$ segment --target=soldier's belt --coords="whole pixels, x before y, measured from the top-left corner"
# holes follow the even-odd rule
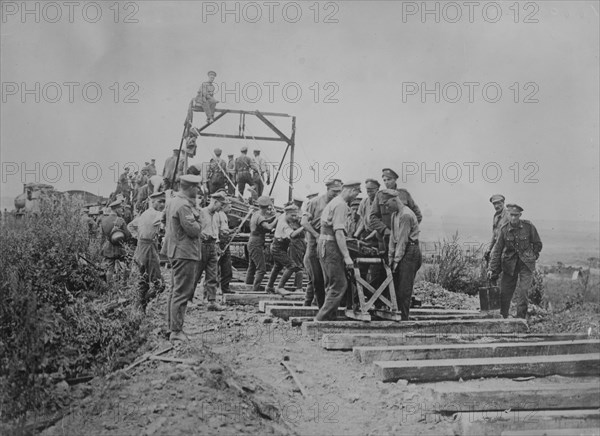
[[[319,240],[324,241],[336,241],[336,240],[335,236],[325,235],[321,234],[319,237]]]

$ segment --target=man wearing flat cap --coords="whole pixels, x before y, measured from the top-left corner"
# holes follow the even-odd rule
[[[226,186],[226,179],[225,175],[227,170],[227,165],[225,161],[221,158],[222,150],[219,148],[214,148],[214,157],[212,157],[209,163],[207,175],[207,182],[210,196]]]
[[[183,341],[188,339],[183,330],[184,318],[188,302],[193,296],[195,288],[198,268],[201,257],[201,252],[199,240],[202,231],[200,221],[200,214],[196,207],[196,198],[202,181],[201,177],[192,175],[182,175],[180,182],[180,189],[166,207],[164,218],[165,224],[165,237],[161,253],[169,258],[172,272],[172,289],[167,302],[167,321],[170,332],[170,341],[178,340]]]
[[[371,206],[370,219],[369,225],[372,229],[377,231],[377,236],[380,250],[387,252],[391,230],[391,213],[385,205],[385,201],[381,197],[381,190],[375,196]],[[382,179],[386,189],[392,189],[398,192],[400,200],[412,210],[420,223],[422,219],[422,213],[410,194],[406,189],[400,188],[397,185],[398,174],[390,168],[384,168],[382,171]],[[386,276],[385,271],[381,265],[374,265],[372,269],[373,279],[373,284],[376,288],[384,281]]]
[[[351,181],[344,184],[340,193],[325,206],[321,216],[321,226],[318,244],[318,256],[321,264],[326,290],[325,302],[315,317],[316,321],[334,320],[339,306],[343,299],[348,287],[348,282],[346,276],[346,269],[353,269],[354,265],[349,253],[346,243],[346,219],[350,210],[349,205],[361,192],[359,181]]]
[[[396,297],[402,320],[408,320],[415,276],[422,263],[422,257],[418,239],[420,231],[417,218],[413,211],[404,204],[396,190],[388,189],[382,191],[382,197],[388,209],[392,212],[391,221],[391,231],[388,249],[388,261],[393,274]]]
[[[342,181],[338,179],[331,179],[325,183],[327,188],[327,192],[308,201],[302,216],[301,223],[306,232],[307,249],[304,258],[304,264],[308,277],[305,306],[311,306],[314,298],[316,298],[318,307],[322,307],[325,300],[325,286],[323,273],[321,265],[318,259],[317,247],[321,226],[321,219],[322,213],[327,204],[335,198],[342,191]]]
[[[255,162],[247,155],[248,149],[245,145],[240,150],[241,154],[235,159],[235,170],[238,192],[243,196],[246,185],[252,185],[253,181],[252,176],[253,173],[258,171],[258,167],[257,167]]]
[[[215,87],[213,83],[216,77],[216,73],[213,71],[208,71],[208,81],[202,83],[201,87],[198,92],[196,99],[196,102],[201,105],[206,115],[207,119],[207,123],[212,123],[214,120],[214,114],[218,101],[214,97]]]
[[[110,209],[110,213],[100,221],[100,225],[104,241],[102,250],[102,254],[107,264],[107,280],[112,281],[117,263],[124,262],[126,253],[123,244],[131,235],[127,228],[126,220],[123,218],[124,212],[124,200],[118,199],[109,204]],[[124,241],[116,241],[111,238],[116,231],[122,231],[124,235]]]
[[[128,224],[128,229],[133,237],[138,240],[133,259],[139,270],[138,295],[137,307],[145,314],[148,302],[164,289],[160,267],[160,262],[158,248],[158,236],[162,222],[162,217],[165,206],[166,197],[164,192],[158,192],[150,195],[150,207]],[[152,284],[154,288],[154,292],[150,294],[150,288]]]
[[[491,255],[491,260],[488,270],[488,279],[495,280],[502,271],[502,277],[500,281],[501,301],[501,315],[506,319],[509,314],[510,304],[514,293],[518,318],[526,318],[527,313],[528,293],[532,283],[535,264],[542,249],[542,242],[534,225],[529,221],[520,219],[523,208],[515,204],[506,205],[509,215],[509,222],[501,227]]]
[[[207,310],[224,310],[216,301],[216,297],[218,282],[218,265],[219,255],[218,248],[220,229],[218,213],[229,200],[224,193],[221,191],[211,195],[211,200],[208,206],[200,209],[200,215],[201,233],[200,237],[201,247],[201,257],[198,268],[195,287],[200,282],[203,273],[206,272],[204,284],[204,297],[208,301]]]
[[[233,276],[231,252],[230,247],[230,243],[232,235],[229,226],[228,214],[231,210],[231,203],[228,198],[223,204],[221,210],[215,214],[217,221],[219,230],[218,255],[218,275],[222,294],[233,293],[230,290],[230,286]],[[225,189],[217,192],[225,194]]]
[[[493,217],[492,228],[492,238],[489,246],[487,250],[484,255],[485,262],[489,264],[490,259],[490,255],[492,251],[498,236],[501,227],[509,221],[509,215],[508,211],[505,207],[505,197],[500,194],[496,194],[491,196],[489,201],[493,205],[495,212]]]
[[[272,200],[267,196],[262,196],[258,198],[256,203],[259,209],[253,213],[250,219],[250,234],[247,246],[249,262],[245,283],[253,285],[252,292],[259,292],[262,281],[266,273],[266,265],[264,249],[265,243],[265,235],[271,232],[277,224],[277,216],[271,212]]]

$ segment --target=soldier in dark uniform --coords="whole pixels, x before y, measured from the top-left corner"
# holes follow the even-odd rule
[[[133,259],[139,269],[140,277],[138,284],[138,299],[137,304],[140,310],[145,313],[148,302],[164,289],[160,267],[160,262],[158,248],[158,236],[162,220],[162,217],[165,206],[166,196],[164,192],[150,194],[150,199],[151,203],[149,208],[136,218],[128,225],[128,229],[136,240],[137,238],[137,244]],[[153,293],[150,293],[151,284],[154,288]]]
[[[210,196],[211,195],[222,189],[226,187],[226,180],[225,173],[226,175],[227,166],[226,162],[221,158],[222,150],[219,148],[214,148],[214,157],[210,159],[207,175],[207,182]]]
[[[326,182],[327,192],[310,200],[307,204],[301,220],[301,225],[305,229],[307,237],[307,247],[304,259],[304,263],[307,274],[309,278],[309,287],[307,287],[307,296],[305,301],[305,305],[310,305],[313,298],[309,293],[311,290],[316,298],[318,307],[321,308],[325,300],[325,286],[323,272],[318,258],[317,249],[317,243],[321,226],[321,215],[325,206],[341,192],[342,188],[342,182],[338,179],[334,179]]]
[[[107,280],[112,280],[114,275],[116,266],[118,262],[124,262],[126,253],[125,249],[123,245],[127,239],[131,236],[126,223],[123,217],[124,209],[123,204],[123,200],[119,199],[109,205],[111,210],[110,214],[102,219],[100,224],[103,236],[105,240],[102,249],[102,254],[106,260],[108,266],[107,273]],[[119,241],[114,234],[119,231],[123,233],[123,238]]]
[[[214,71],[208,71],[208,81],[202,83],[201,87],[198,92],[196,100],[202,107],[206,115],[208,124],[214,121],[214,114],[218,101],[214,97],[215,86],[213,84],[216,74]]]
[[[272,204],[271,199],[267,196],[260,196],[257,201],[258,211],[254,212],[250,220],[250,235],[247,247],[249,258],[249,265],[245,282],[247,284],[253,284],[253,292],[259,292],[262,281],[266,273],[266,265],[264,249],[265,243],[265,235],[273,230],[277,224],[276,215],[269,212]]]
[[[248,148],[245,146],[241,148],[241,155],[235,159],[235,170],[237,187],[240,194],[243,196],[246,185],[252,185],[253,181],[252,174],[259,170],[256,164],[247,154]]]
[[[221,290],[222,294],[233,293],[230,290],[230,283],[233,277],[232,262],[230,247],[229,247],[232,235],[229,226],[227,214],[231,209],[231,203],[229,202],[224,204],[222,210],[218,212],[219,240],[219,255],[218,266]]]
[[[227,185],[227,191],[228,195],[233,196],[235,195],[235,191],[236,187],[235,185],[236,181],[235,176],[236,171],[235,170],[235,165],[234,154],[228,154],[228,160],[226,166],[228,176],[231,183],[228,180]]]
[[[492,225],[492,238],[489,246],[487,250],[484,255],[485,260],[489,265],[490,256],[498,236],[501,227],[509,221],[509,214],[504,204],[505,202],[505,198],[502,194],[497,194],[490,197],[490,201],[495,209]]]
[[[514,293],[518,318],[526,318],[528,301],[527,302],[528,292],[532,284],[536,261],[542,249],[542,242],[534,225],[529,221],[520,219],[523,208],[515,204],[508,204],[507,208],[510,216],[509,222],[502,226],[492,252],[490,266],[488,270],[488,279],[495,280],[502,271],[502,278],[500,282],[501,296],[501,315],[506,319],[509,314],[510,304]]]
[[[183,331],[184,318],[188,302],[192,297],[195,289],[197,273],[201,254],[199,239],[201,234],[200,215],[196,207],[196,199],[202,179],[198,176],[190,175],[183,175],[180,180],[180,190],[170,201],[166,208],[164,218],[166,222],[164,242],[161,253],[169,258],[172,274],[172,290],[167,303],[167,321],[170,332],[170,340],[188,340],[187,336]]]
[[[321,226],[318,244],[318,255],[324,276],[326,297],[324,303],[315,317],[315,321],[334,320],[339,306],[345,294],[348,284],[346,276],[346,269],[353,269],[353,263],[346,245],[346,219],[349,212],[349,203],[361,193],[359,181],[344,184],[340,194],[330,201],[323,210],[321,217]]]
[[[379,249],[387,254],[391,229],[391,212],[388,210],[382,197],[381,190],[375,196],[372,203],[369,220],[370,227],[377,232],[377,238],[379,242]],[[382,179],[386,188],[396,190],[399,194],[400,200],[413,211],[419,224],[423,218],[419,208],[408,191],[402,188],[398,188],[397,184],[398,174],[389,168],[382,169]],[[380,265],[374,265],[371,270],[372,277],[372,285],[377,289],[383,282],[386,276],[384,268]],[[387,289],[383,294],[389,296]]]

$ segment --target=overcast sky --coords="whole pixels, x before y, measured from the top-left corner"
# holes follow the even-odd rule
[[[323,179],[332,174],[345,180],[379,178],[383,166],[395,169],[427,217],[460,216],[489,216],[493,212],[487,198],[500,192],[526,209],[525,217],[599,221],[599,2],[520,2],[478,2],[472,11],[462,3],[428,2],[427,9],[440,12],[421,15],[422,2],[293,2],[257,3],[226,3],[232,13],[222,16],[222,2],[121,2],[118,14],[113,2],[76,2],[72,9],[58,1],[61,10],[38,2],[2,2],[1,35],[2,112],[1,125],[2,197],[12,197],[22,191],[22,180],[49,182],[59,190],[82,189],[106,195],[115,187],[116,174],[128,162],[140,163],[156,157],[159,171],[174,146],[178,146],[188,104],[211,69],[216,71],[220,107],[288,113],[297,117],[296,159],[302,172],[294,193],[300,197],[322,186]],[[279,162],[284,149],[283,143],[200,138],[197,161],[208,160],[214,146],[239,155],[240,146],[259,147],[267,161]],[[237,134],[239,118],[230,114],[206,131]],[[269,132],[247,117],[246,135],[261,135]],[[282,200],[288,195],[284,181],[274,190]],[[289,119],[274,120],[286,134],[290,130]],[[203,125],[204,115],[198,113],[194,125]],[[33,12],[23,15],[23,3]],[[231,92],[224,96],[223,85]]]

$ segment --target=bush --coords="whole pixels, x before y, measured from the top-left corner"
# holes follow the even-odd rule
[[[39,214],[23,218],[14,225],[4,225],[0,231],[0,339],[0,389],[4,395],[0,398],[0,408],[3,412],[3,419],[22,417],[29,411],[44,409],[52,406],[50,392],[51,382],[95,370],[115,367],[114,352],[127,349],[127,344],[137,340],[140,318],[128,309],[116,310],[108,315],[103,309],[107,299],[114,298],[117,291],[109,289],[98,266],[101,262],[98,242],[90,239],[80,217],[81,204],[76,200],[64,198],[42,200]]]
[[[429,282],[438,284],[449,291],[454,292],[460,292],[472,295],[477,294],[479,287],[486,285],[485,270],[485,266],[481,260],[481,255],[483,247],[482,245],[469,256],[464,253],[462,248],[459,243],[460,238],[457,231],[449,241],[445,239],[440,243],[441,249],[433,265],[425,270],[423,275],[423,279]]]

